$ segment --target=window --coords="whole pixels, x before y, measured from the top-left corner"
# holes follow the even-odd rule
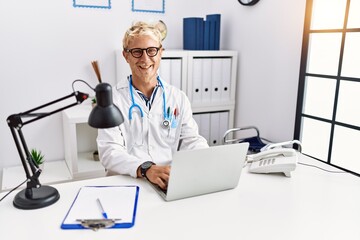
[[[302,149],[303,153],[324,162],[360,176],[360,158],[356,152],[360,147],[360,14],[360,0],[307,0],[300,71],[297,110],[294,137],[302,142]]]

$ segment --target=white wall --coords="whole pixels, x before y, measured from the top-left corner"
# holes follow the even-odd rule
[[[121,39],[126,28],[135,20],[153,20],[162,19],[168,24],[168,36],[163,45],[168,49],[182,49],[182,21],[184,17],[198,16],[203,17],[207,14],[218,13],[222,14],[221,37],[221,49],[230,49],[239,51],[238,90],[237,97],[236,126],[254,125],[259,127],[261,136],[277,141],[292,139],[293,135],[297,88],[305,4],[305,0],[262,0],[254,7],[245,7],[239,4],[237,0],[166,0],[166,14],[137,13],[131,12],[131,0],[112,0],[112,10],[72,8],[72,0],[0,1],[0,77],[2,88],[0,111],[0,168],[21,164],[6,121],[8,115],[24,111],[71,93],[71,84],[75,79],[82,78],[95,87],[97,81],[90,64],[91,60],[99,60],[103,80],[115,84],[115,67],[114,50],[121,48]],[[42,149],[48,160],[64,159],[61,113],[52,116],[24,127],[23,131],[29,146]],[[79,84],[78,88],[89,93],[87,88]]]

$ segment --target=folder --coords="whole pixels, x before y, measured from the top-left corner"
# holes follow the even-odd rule
[[[171,59],[171,71],[170,75],[171,79],[171,84],[176,87],[180,89],[182,89],[182,80],[181,82],[182,76],[182,60],[180,59]]]
[[[193,63],[192,79],[191,84],[192,82],[191,93],[191,99],[192,103],[200,103],[202,98],[202,73],[203,63],[202,58],[194,58]]]
[[[220,101],[221,99],[222,78],[222,62],[223,64],[222,58],[216,58],[212,59],[212,65],[211,69],[212,73],[211,90],[211,101],[216,103]]]
[[[212,66],[212,59],[210,58],[202,58],[202,72],[201,91],[201,102],[205,102],[207,103],[211,101],[211,92],[212,72],[211,70]]]
[[[197,113],[195,113],[194,115],[193,113],[193,118],[195,121],[198,127],[198,131],[201,136],[200,132],[200,128],[201,120],[200,121],[201,114]]]
[[[201,50],[199,49],[198,49],[200,45],[200,38],[203,37],[203,33],[199,33],[199,31],[203,26],[203,18],[195,17],[190,17],[188,18],[184,18],[183,21],[183,46],[184,50]],[[203,32],[203,30],[200,31]]]
[[[204,50],[204,22],[203,18],[198,18],[196,24],[197,29],[196,34],[197,35],[196,40],[196,50]]]
[[[223,143],[223,138],[225,134],[225,132],[232,126],[229,126],[229,111],[225,111],[223,112],[219,112],[219,119],[220,117],[219,124],[220,122],[219,128],[220,138],[219,140],[222,145]]]
[[[214,112],[210,114],[210,140],[209,145],[212,146],[221,145],[220,125],[224,123],[221,123],[220,120],[220,112]]]
[[[210,27],[209,32],[209,38],[210,36],[209,43],[209,50],[219,50],[220,42],[220,31],[221,19],[221,15],[219,14],[209,14],[211,15],[206,15],[206,21],[209,22]]]
[[[210,113],[201,113],[200,116],[200,122],[199,131],[200,135],[204,137],[207,141],[209,144],[210,140]]]
[[[168,83],[171,83],[171,59],[161,59],[161,62],[159,70],[158,71],[160,72],[158,72],[161,79],[162,80]]]
[[[210,22],[206,20],[205,22],[204,20],[204,50],[210,50]]]
[[[139,186],[127,185],[125,186],[85,186],[80,188],[61,225],[61,229],[87,229],[82,224],[80,220],[109,219],[115,219],[115,224],[108,228],[129,228],[134,225],[135,221],[139,189]],[[104,218],[104,212],[106,212],[107,218]],[[101,200],[101,209],[98,204]]]
[[[231,72],[232,68],[231,66],[232,62],[231,58],[223,58],[222,61],[222,71],[221,69],[222,77],[222,81],[221,96],[221,100],[222,102],[226,102],[231,100],[231,96],[230,92],[231,88]]]

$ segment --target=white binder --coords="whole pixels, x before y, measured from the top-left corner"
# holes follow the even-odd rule
[[[170,84],[172,84],[171,73],[171,59],[162,59],[160,65],[160,67],[158,71],[159,74],[161,79],[162,80]]]
[[[222,78],[222,67],[223,59],[221,58],[216,58],[212,59],[212,65],[211,69],[212,73],[211,80],[211,101],[214,102],[219,102],[221,98]]]
[[[211,72],[212,64],[212,59],[206,58],[202,58],[204,59],[201,59],[203,63],[202,66],[202,73],[201,92],[201,102],[210,102],[211,100],[211,94],[212,70]]]
[[[210,138],[209,145],[212,146],[220,145],[221,144],[220,129],[220,124],[222,124],[220,121],[220,113],[222,112],[215,112],[210,114]]]
[[[200,135],[204,137],[207,141],[209,144],[210,140],[210,113],[202,113],[201,115],[200,113],[200,118],[199,131]]]
[[[201,136],[200,131],[200,126],[201,122],[200,118],[201,114],[193,114],[193,118],[197,124],[198,126],[199,133]]]
[[[171,84],[176,87],[180,89],[181,89],[182,83],[181,81],[182,77],[182,64],[181,59],[171,59]]]
[[[220,121],[219,128],[219,134],[220,138],[219,140],[222,145],[223,143],[223,137],[226,131],[230,128],[229,125],[229,112],[227,111],[223,112],[219,112],[219,119],[220,117],[219,123]]]
[[[192,96],[192,103],[197,103],[201,102],[202,96],[201,86],[202,78],[202,63],[203,65],[202,59],[198,58],[195,58],[193,61],[193,71],[192,78],[193,76],[192,83],[192,90],[191,88]]]
[[[231,99],[230,89],[231,87],[231,58],[223,58],[222,61],[222,81],[221,96],[221,100],[224,101],[230,101]]]

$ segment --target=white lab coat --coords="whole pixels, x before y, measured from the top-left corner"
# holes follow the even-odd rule
[[[128,81],[120,82],[113,90],[113,96],[114,104],[118,106],[124,117],[124,123],[117,127],[106,129],[99,129],[98,132],[97,142],[100,159],[107,172],[108,175],[119,174],[126,174],[137,178],[137,169],[144,161],[151,161],[159,165],[167,165],[171,163],[173,153],[177,151],[180,142],[180,150],[188,149],[203,148],[209,147],[206,140],[198,134],[198,127],[192,116],[192,111],[190,102],[184,92],[162,81],[165,90],[166,110],[170,107],[170,112],[173,114],[175,107],[177,112],[176,124],[172,123],[170,130],[163,128],[161,124],[164,119],[163,98],[163,91],[160,87],[157,92],[150,111],[148,109],[138,93],[133,89],[134,102],[141,107],[144,115],[143,119],[141,119],[139,109],[133,107],[131,125],[129,119],[129,109],[132,104]]]

